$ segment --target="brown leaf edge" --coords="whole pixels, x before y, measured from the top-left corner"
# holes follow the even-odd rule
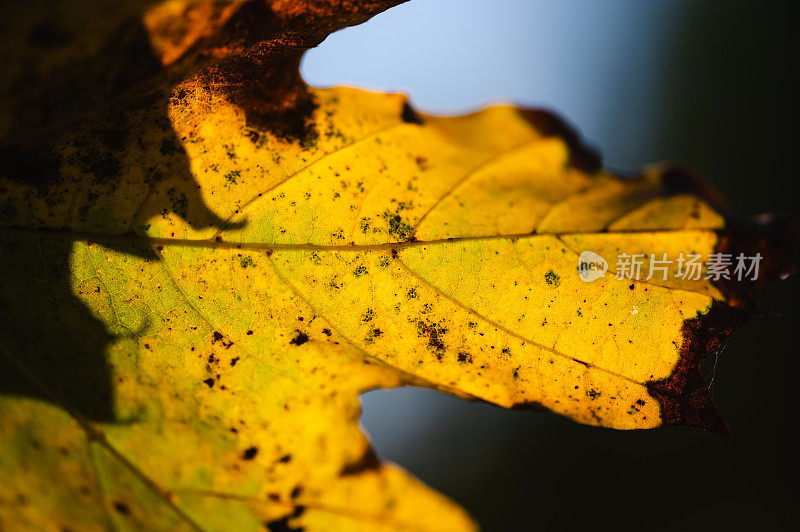
[[[744,324],[752,316],[752,311],[729,306],[715,299],[708,312],[685,320],[681,329],[682,340],[678,363],[668,378],[646,382],[646,386],[650,394],[659,404],[663,426],[682,426],[695,427],[726,436],[730,429],[714,404],[709,389],[702,376],[699,368],[702,361],[717,352],[728,338]]]
[[[735,217],[727,208],[722,194],[690,171],[678,166],[666,166],[662,178],[662,185],[668,194],[689,193],[703,199],[725,218],[725,228],[717,231],[718,239],[714,252],[750,256],[761,253],[762,258],[758,280],[754,281],[719,280],[713,283],[723,296],[725,301],[714,300],[709,311],[685,320],[681,329],[682,341],[678,363],[668,378],[647,382],[649,393],[659,402],[664,426],[681,426],[696,427],[725,436],[731,431],[712,401],[711,393],[700,372],[700,365],[704,359],[715,354],[723,345],[755,312],[755,298],[758,288],[770,282],[784,279],[796,270],[791,257],[791,244],[794,240],[795,226],[788,220],[769,215],[762,216],[754,220],[742,220]]]
[[[678,363],[667,378],[645,382],[649,393],[659,404],[663,426],[683,426],[700,428],[721,435],[728,435],[729,428],[713,402],[710,391],[700,372],[700,365],[706,358],[715,354],[723,345],[755,312],[755,297],[757,289],[770,282],[788,277],[796,269],[791,256],[791,244],[794,240],[795,226],[788,220],[767,215],[754,220],[739,220],[727,209],[723,195],[692,172],[678,165],[663,164],[661,186],[665,195],[690,194],[703,199],[725,219],[725,228],[719,231],[715,252],[751,256],[758,252],[763,256],[758,280],[754,282],[740,282],[724,279],[714,283],[724,297],[724,301],[714,300],[708,312],[684,320],[681,330],[682,339]],[[539,132],[548,137],[560,137],[566,144],[570,152],[569,161],[571,167],[590,173],[598,171],[602,166],[601,158],[596,151],[586,145],[576,130],[557,114],[543,109],[524,109],[520,112]],[[511,408],[539,411],[548,410],[536,402],[527,402],[515,405]],[[617,173],[616,177],[627,180],[641,178],[641,174],[628,176]]]

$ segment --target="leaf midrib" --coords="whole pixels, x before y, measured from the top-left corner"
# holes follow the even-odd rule
[[[21,237],[104,244],[136,244],[150,246],[166,246],[189,247],[212,249],[238,249],[258,251],[346,251],[355,252],[386,251],[472,241],[516,240],[530,238],[552,237],[556,238],[601,235],[637,235],[660,234],[718,234],[718,229],[695,229],[673,228],[637,230],[620,230],[601,232],[594,231],[536,232],[451,237],[426,240],[391,241],[373,244],[348,244],[330,245],[306,243],[299,244],[277,243],[261,243],[228,241],[220,238],[212,239],[190,239],[155,237],[131,233],[117,234],[45,229],[30,229],[11,227],[0,227],[0,236]]]

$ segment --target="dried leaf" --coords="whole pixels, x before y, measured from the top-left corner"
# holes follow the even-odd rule
[[[714,195],[684,171],[654,166],[633,179],[600,170],[598,158],[559,119],[547,113],[500,106],[462,117],[424,116],[412,110],[403,96],[346,89],[310,89],[301,82],[296,67],[300,54],[335,29],[359,22],[397,2],[165,2],[146,7],[129,4],[96,19],[82,18],[74,5],[46,21],[24,18],[32,11],[20,5],[14,35],[33,49],[6,64],[6,103],[0,112],[0,405],[0,464],[7,480],[0,485],[0,526],[21,529],[121,529],[294,530],[471,529],[474,525],[464,511],[395,467],[379,462],[358,426],[360,392],[412,383],[508,407],[545,408],[583,423],[627,430],[681,424],[725,432],[697,368],[746,319],[756,286],[787,271],[779,225],[744,226],[731,222]],[[677,254],[763,254],[759,282],[678,279],[674,262],[663,279],[618,279],[618,254]],[[608,261],[606,275],[588,283],[578,273],[579,256],[586,250]]]

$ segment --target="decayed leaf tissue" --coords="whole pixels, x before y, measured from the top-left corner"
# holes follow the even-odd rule
[[[560,118],[543,111],[498,106],[460,117],[427,116],[414,110],[403,95],[371,93],[349,88],[312,89],[301,80],[297,66],[301,54],[337,29],[360,23],[399,2],[374,0],[110,1],[70,0],[41,9],[34,1],[3,5],[2,106],[0,110],[0,526],[3,530],[470,530],[477,526],[465,510],[375,454],[359,427],[359,393],[411,384],[509,408],[545,409],[585,424],[628,430],[681,425],[727,432],[697,368],[750,315],[756,288],[791,271],[782,224],[737,222],[723,207],[718,194],[684,169],[655,165],[630,178],[603,171],[600,160]],[[731,257],[726,274],[687,275],[682,260],[660,265],[658,258],[684,255]]]

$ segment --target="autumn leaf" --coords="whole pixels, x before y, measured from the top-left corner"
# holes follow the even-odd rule
[[[560,119],[546,112],[498,105],[461,118],[417,114],[402,95],[306,87],[296,70],[300,54],[336,29],[360,22],[398,2],[173,1],[102,4],[73,0],[42,17],[27,4],[4,6],[10,49],[20,52],[5,64],[0,127],[0,355],[0,525],[3,529],[458,530],[475,527],[465,511],[391,464],[380,463],[358,426],[361,392],[412,384],[512,408],[546,409],[582,423],[622,429],[683,425],[726,431],[697,368],[750,315],[756,287],[788,272],[780,223],[736,223],[714,193],[684,170],[656,165],[625,179],[601,169],[599,160]],[[641,271],[651,271],[658,256],[762,255],[758,280],[683,278],[674,262],[657,277],[624,278],[622,255],[642,256]],[[579,273],[582,252],[608,268],[590,283]]]

